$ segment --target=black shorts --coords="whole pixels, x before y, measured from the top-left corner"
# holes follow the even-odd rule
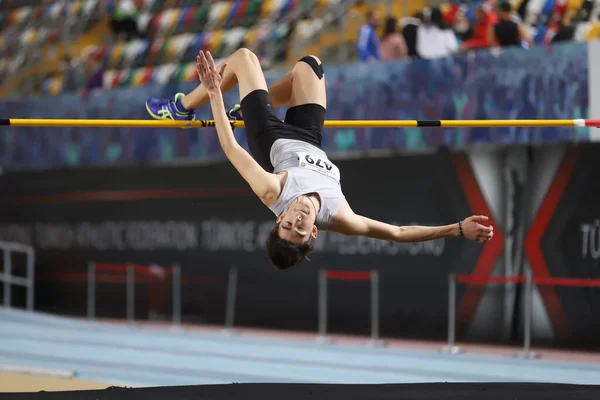
[[[270,160],[270,151],[273,144],[277,139],[291,139],[304,141],[321,149],[323,127],[325,118],[325,108],[318,104],[306,104],[292,107],[287,110],[284,123],[274,115],[269,95],[267,91],[260,89],[248,94],[241,102],[241,106],[250,153],[257,162],[268,172],[273,172],[274,168]]]

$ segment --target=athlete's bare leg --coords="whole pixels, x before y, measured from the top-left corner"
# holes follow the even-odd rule
[[[268,88],[273,107],[277,107],[286,104],[290,107],[306,104],[318,104],[326,108],[326,97],[325,76],[319,77],[309,64],[303,61],[299,61],[295,65],[292,70],[286,73]],[[317,63],[320,68],[321,62],[316,56],[310,55]]]
[[[301,61],[296,63],[291,72],[292,78],[292,85],[291,94],[289,102],[289,107],[307,104],[318,104],[326,108],[326,92],[325,79],[324,75],[320,77],[317,74],[307,62]],[[310,55],[317,63],[320,67],[321,62],[316,56]]]
[[[249,93],[258,89],[263,89],[269,92],[273,107],[278,107],[289,103],[291,99],[293,82],[293,71],[288,72],[280,78],[268,89],[267,87],[263,72],[258,59],[254,53],[247,49],[243,48],[233,53],[225,62],[227,64],[221,85],[222,92],[226,92],[230,90],[237,84],[239,84],[240,96],[240,101]],[[193,110],[205,104],[209,101],[208,94],[201,83],[198,87],[181,99],[181,103],[187,110]]]
[[[293,85],[293,74],[291,70],[282,76],[271,85],[268,90],[271,101],[273,107],[279,107],[285,105],[289,103],[291,98]]]
[[[247,49],[243,48],[233,53],[225,62],[227,64],[221,84],[221,90],[224,92],[231,90],[237,83],[239,87],[240,101],[252,91],[262,89],[267,91],[267,85],[258,59],[254,53]],[[182,105],[189,110],[195,109],[208,102],[209,98],[208,93],[201,83],[197,88],[187,95],[182,100]]]

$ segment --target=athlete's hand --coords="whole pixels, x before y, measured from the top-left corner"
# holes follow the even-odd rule
[[[196,61],[196,67],[199,78],[202,84],[209,94],[214,94],[220,92],[220,86],[226,66],[225,62],[217,69],[215,66],[214,60],[210,52],[199,51]]]
[[[486,226],[481,223],[488,220],[488,216],[472,216],[462,221],[462,228],[463,236],[469,239],[483,244],[489,241],[493,236],[493,226]]]

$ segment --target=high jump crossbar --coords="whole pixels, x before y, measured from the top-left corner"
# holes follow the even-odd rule
[[[486,128],[499,127],[593,127],[600,128],[600,119],[572,119],[570,120],[326,120],[324,124],[326,128],[417,128],[431,127],[462,128],[482,127]],[[0,126],[39,127],[84,127],[163,128],[206,128],[215,126],[214,120],[174,121],[156,120],[80,119],[0,119]],[[244,121],[230,121],[232,127],[244,127]]]

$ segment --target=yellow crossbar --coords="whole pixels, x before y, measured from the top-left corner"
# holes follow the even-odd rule
[[[578,120],[329,120],[325,121],[325,128],[402,128],[425,127],[447,127],[456,128],[479,127],[569,127],[600,126],[600,120],[586,120],[580,119]],[[136,127],[147,128],[199,128],[214,127],[214,120],[182,121],[146,120],[118,120],[96,119],[0,119],[0,125],[27,127],[37,126],[42,127]],[[231,121],[233,127],[244,127],[244,121]]]

